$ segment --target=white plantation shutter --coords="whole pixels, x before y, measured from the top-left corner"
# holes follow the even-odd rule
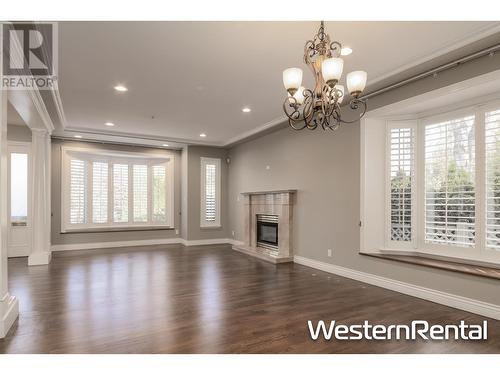
[[[164,222],[167,220],[166,211],[166,169],[164,165],[154,165],[152,168],[152,177],[153,189],[152,193],[153,207],[152,218],[153,222]]]
[[[170,202],[173,195],[173,159],[168,157],[154,156],[144,154],[109,151],[88,152],[78,148],[69,148],[62,146],[63,168],[61,175],[62,189],[61,203],[64,218],[61,223],[62,232],[85,229],[102,228],[113,228],[144,227],[152,225],[163,226],[171,225],[174,204]]]
[[[108,219],[108,163],[104,162],[93,162],[92,166],[92,219],[93,223],[100,224],[107,223]]]
[[[205,181],[205,220],[208,222],[214,222],[216,218],[216,168],[215,164],[206,164]]]
[[[128,164],[113,164],[113,216],[114,222],[119,223],[128,222],[128,201],[129,197],[128,188],[128,172],[129,168]]]
[[[404,128],[392,128],[390,131],[390,240],[408,242],[412,241],[412,200],[413,188],[414,166],[414,130],[409,126]]]
[[[148,222],[148,165],[139,165],[133,164],[133,208],[134,222]]]
[[[486,167],[486,247],[491,249],[500,250],[500,110],[485,113],[485,145]]]
[[[213,158],[201,158],[201,216],[201,226],[219,226],[220,224],[220,166],[221,160]]]
[[[451,120],[425,126],[425,241],[431,243],[444,244],[463,247],[472,247],[475,243],[475,160],[474,115]]]
[[[74,159],[70,159],[70,183],[69,206],[70,204],[69,213],[69,220],[70,224],[86,224],[86,165],[85,161]]]

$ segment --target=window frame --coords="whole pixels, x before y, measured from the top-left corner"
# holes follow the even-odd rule
[[[485,142],[485,113],[500,109],[500,101],[490,102],[490,103],[471,106],[430,116],[423,116],[417,119],[386,121],[385,172],[385,195],[386,199],[385,210],[385,248],[380,250],[384,253],[418,255],[466,261],[500,264],[500,251],[486,247],[486,240],[485,236],[486,224],[486,175]],[[475,244],[471,247],[462,247],[443,244],[429,243],[425,241],[425,127],[443,121],[456,119],[468,115],[474,115],[475,149],[475,199],[476,203],[475,212]],[[415,205],[412,214],[412,221],[414,214],[417,218],[412,225],[412,233],[415,233],[413,247],[396,241],[390,241],[390,145],[390,129],[410,127],[412,123],[416,128],[414,143],[414,178],[412,182],[412,190],[416,193],[411,197]]]
[[[200,228],[221,228],[221,158],[200,157],[200,162]],[[206,165],[214,163],[216,167],[215,192],[216,197],[215,212],[215,222],[208,222],[206,219],[205,209],[206,205],[206,188],[205,184],[206,176]]]
[[[174,167],[175,159],[173,155],[159,155],[99,149],[100,150],[68,146],[61,146],[61,233],[102,231],[161,229],[174,229],[174,214],[175,210],[174,191]],[[86,180],[86,201],[85,210],[87,222],[82,224],[71,224],[69,220],[70,198],[70,162],[72,158],[85,160],[87,172],[85,176]],[[108,163],[108,178],[107,223],[94,223],[92,213],[93,196],[92,162],[103,162]],[[128,221],[123,223],[114,223],[113,206],[114,199],[113,188],[113,164],[128,164]],[[146,164],[148,168],[148,200],[147,204],[148,212],[148,222],[134,222],[133,201],[133,164]],[[166,181],[165,197],[166,207],[166,221],[161,223],[153,222],[151,218],[152,198],[151,170],[153,165],[165,164]]]

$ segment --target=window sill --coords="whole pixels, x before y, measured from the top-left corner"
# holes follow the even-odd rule
[[[222,225],[202,225],[201,224],[200,229],[204,230],[217,229],[221,229],[222,227]]]
[[[422,266],[440,269],[468,274],[500,280],[500,269],[492,266],[476,265],[456,262],[447,260],[437,259],[420,255],[393,255],[374,253],[360,252],[361,255],[371,256],[377,258],[390,260],[419,265]]]
[[[118,232],[141,231],[164,230],[173,230],[176,228],[169,226],[131,226],[127,227],[113,227],[91,228],[71,229],[61,230],[60,234],[90,233],[113,232]]]

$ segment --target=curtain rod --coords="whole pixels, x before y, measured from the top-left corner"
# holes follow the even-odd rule
[[[390,85],[377,90],[366,95],[360,97],[360,99],[368,99],[386,92],[403,86],[416,81],[449,69],[453,67],[476,59],[488,55],[493,55],[496,51],[500,50],[500,43],[471,54],[465,56],[422,73],[416,75],[399,82]]]

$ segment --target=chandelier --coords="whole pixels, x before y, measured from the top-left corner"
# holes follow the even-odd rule
[[[365,88],[367,77],[367,73],[363,71],[353,71],[346,75],[347,90],[352,97],[348,106],[354,112],[359,114],[359,117],[351,121],[346,120],[342,118],[341,107],[344,97],[344,86],[339,84],[343,69],[343,61],[341,57],[342,45],[336,41],[331,42],[329,35],[325,33],[324,23],[322,20],[319,30],[312,40],[307,41],[304,48],[304,62],[310,67],[315,79],[315,86],[313,90],[302,87],[302,70],[298,68],[289,68],[283,71],[283,82],[288,95],[283,104],[283,109],[288,118],[289,125],[296,130],[308,129],[313,130],[320,126],[325,130],[335,130],[343,123],[354,123],[366,113],[366,103],[358,98]]]

